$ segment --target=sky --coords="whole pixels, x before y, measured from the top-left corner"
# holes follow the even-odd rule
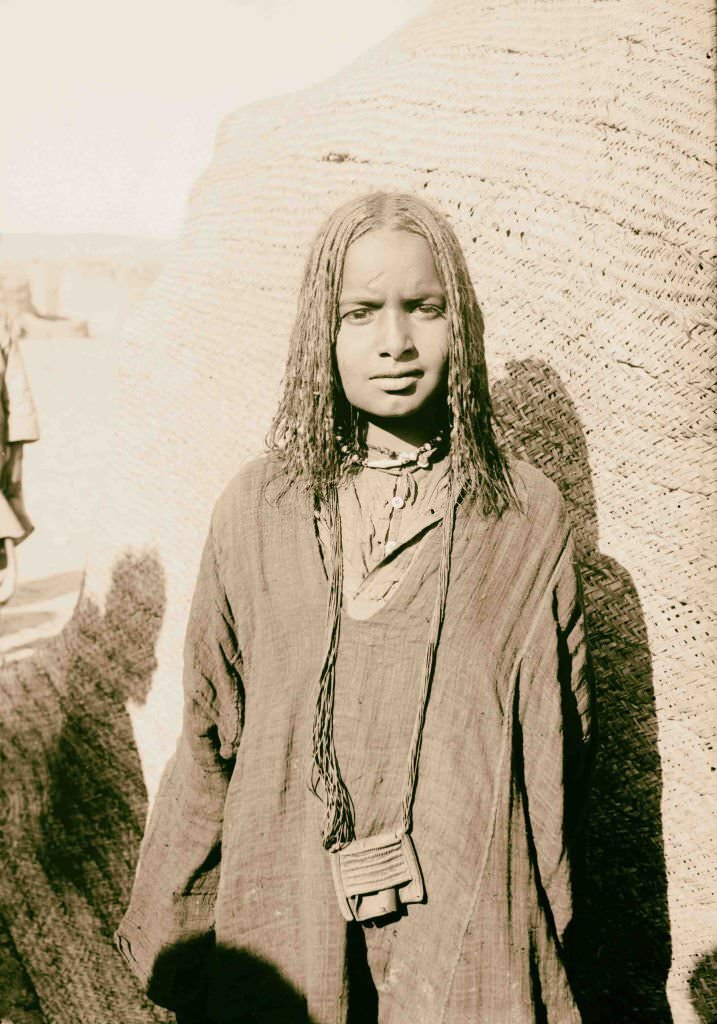
[[[306,87],[338,71],[429,6],[429,0],[125,0],[0,0],[0,37],[4,41],[0,77],[0,233],[91,233],[172,236],[180,229],[190,188],[210,160],[215,133],[223,116],[246,103]]]

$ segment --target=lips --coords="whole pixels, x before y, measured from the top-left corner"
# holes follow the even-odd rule
[[[384,390],[393,391],[401,391],[415,384],[417,380],[423,376],[423,371],[418,369],[410,370],[397,370],[371,375],[370,379]]]
[[[423,372],[418,370],[413,371],[393,372],[374,375],[370,378],[374,383],[384,391],[393,393],[402,391],[413,387],[419,379],[423,376]]]

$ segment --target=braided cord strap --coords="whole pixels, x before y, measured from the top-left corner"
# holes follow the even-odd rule
[[[326,804],[326,816],[322,835],[324,847],[329,850],[341,849],[355,838],[353,806],[349,792],[342,778],[334,745],[333,722],[335,687],[335,666],[339,643],[343,585],[343,563],[341,527],[336,488],[331,488],[323,505],[327,520],[329,543],[328,561],[329,595],[327,610],[327,646],[318,686],[313,728],[313,755],[315,768],[324,787]],[[410,834],[424,725],[444,616],[450,575],[451,557],[458,497],[451,486],[443,522],[441,556],[438,574],[438,589],[429,631],[420,697],[411,741],[406,785],[402,803],[402,826],[405,833]]]
[[[421,694],[411,742],[407,783],[402,805],[402,820],[404,831],[410,833],[412,825],[412,812],[418,778],[418,770],[426,712],[428,704],[435,665],[437,650],[443,623],[450,575],[451,558],[456,515],[457,498],[452,487],[449,491],[447,506],[443,521],[441,557],[438,574],[438,591],[431,621],[425,659]]]
[[[335,667],[339,641],[343,584],[343,564],[341,527],[336,488],[331,487],[324,505],[327,517],[330,548],[328,554],[329,596],[327,611],[327,634],[326,651],[318,684],[312,736],[314,765],[325,791],[326,814],[322,835],[324,847],[330,849],[344,845],[354,838],[353,806],[350,795],[342,779],[334,744],[333,721],[335,690]]]

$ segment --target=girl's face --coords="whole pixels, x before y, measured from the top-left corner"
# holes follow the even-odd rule
[[[348,247],[343,270],[343,284],[339,302],[340,326],[336,340],[337,367],[346,397],[353,406],[366,414],[370,422],[419,419],[443,389],[447,369],[448,335],[444,293],[427,239],[407,230],[379,229],[367,232]]]

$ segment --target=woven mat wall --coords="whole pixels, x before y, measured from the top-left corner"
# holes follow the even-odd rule
[[[163,573],[167,599],[152,690],[132,711],[136,742],[151,792],[178,730],[181,639],[194,575],[213,500],[243,459],[259,450],[275,403],[304,253],[322,217],[340,201],[373,187],[415,190],[447,213],[464,243],[487,324],[489,363],[507,444],[546,470],[563,488],[579,538],[596,666],[602,736],[589,838],[589,881],[581,895],[583,961],[596,1021],[668,1021],[664,983],[673,950],[668,996],[676,1024],[712,1019],[717,941],[715,898],[714,650],[708,649],[711,524],[714,466],[708,436],[715,314],[709,298],[714,285],[713,30],[710,6],[702,0],[443,1],[342,74],[310,91],[240,110],[222,124],[213,160],[192,193],[181,244],[124,341],[121,419],[87,589],[102,603],[118,558],[129,547],[151,550]],[[55,1007],[51,1021],[69,1020]]]

